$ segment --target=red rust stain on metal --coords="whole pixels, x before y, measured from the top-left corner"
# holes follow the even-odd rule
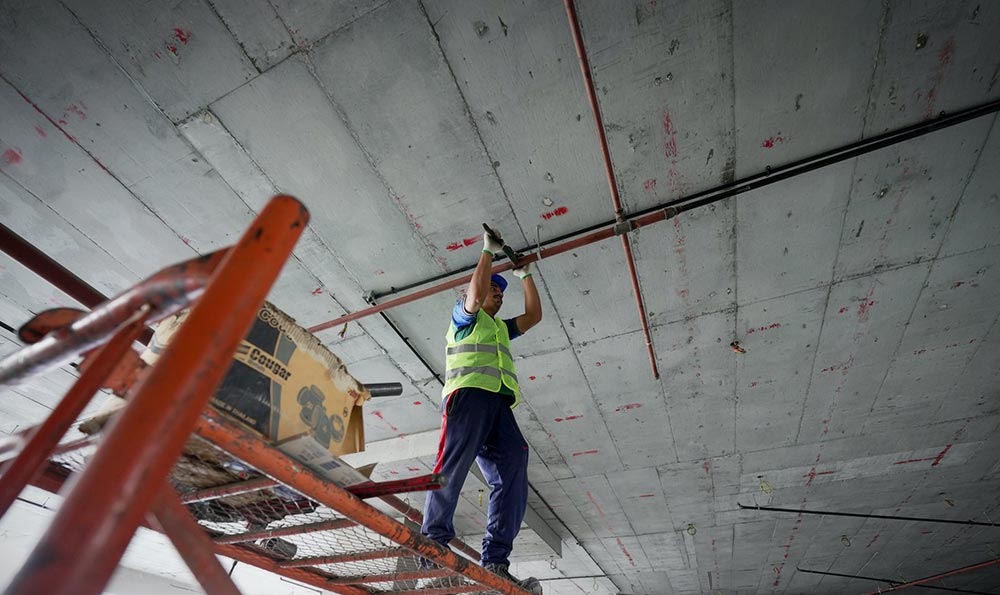
[[[564,215],[568,213],[568,207],[560,206],[552,211],[541,214],[541,218],[548,220],[552,219],[554,217],[558,217]]]
[[[633,558],[626,548],[622,542],[620,538],[616,538],[616,541],[621,550],[628,560],[631,566],[637,566]]]
[[[663,122],[664,140],[663,144],[664,148],[664,153],[667,158],[676,158],[678,155],[678,150],[675,135],[675,130],[669,113],[664,111]]]
[[[465,238],[461,240],[448,244],[446,247],[447,250],[452,251],[458,250],[462,248],[476,244],[480,240],[480,236],[472,236],[474,237]]]
[[[320,295],[323,293],[322,287],[317,287],[316,289],[312,290],[311,294],[315,296]]]
[[[20,149],[12,148],[4,151],[0,157],[5,164],[9,165],[13,165],[21,163],[23,161],[23,157]]]
[[[948,443],[943,450],[933,459],[931,466],[933,467],[939,465],[941,461],[951,448],[953,445]]]
[[[581,415],[571,415],[573,416],[568,416],[564,418],[560,417],[554,418],[555,423],[556,422],[569,421],[581,418],[584,417]]]
[[[40,137],[44,138],[48,137],[44,130],[40,127],[39,126],[35,126],[34,128],[36,132]]]
[[[643,187],[647,192],[651,192],[655,191],[657,183],[656,178],[651,178],[643,181]]]
[[[191,36],[191,32],[187,30],[180,28],[174,28],[173,31],[175,38],[183,44],[187,45]]]
[[[572,453],[571,457],[575,457],[585,455],[596,454],[600,451],[596,449],[590,449],[592,450],[581,451]]]
[[[617,407],[615,410],[617,412],[625,411],[633,409],[642,407],[642,403],[632,403]]]
[[[747,330],[747,334],[752,334],[756,332],[762,332],[782,327],[780,323],[773,323],[766,326],[762,326],[754,328],[750,328]]]

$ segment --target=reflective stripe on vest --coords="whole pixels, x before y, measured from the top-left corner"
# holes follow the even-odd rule
[[[498,393],[504,387],[514,394],[514,407],[520,402],[520,393],[509,346],[509,336],[506,324],[503,320],[496,319],[481,310],[477,314],[475,325],[469,335],[459,341],[455,341],[456,330],[452,322],[447,335],[445,385],[442,394],[447,395],[459,388],[474,387]]]

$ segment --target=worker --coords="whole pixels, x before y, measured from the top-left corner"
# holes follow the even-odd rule
[[[512,271],[522,282],[524,297],[524,314],[510,319],[497,319],[507,284],[505,277],[491,273],[494,254],[503,249],[487,232],[484,236],[484,247],[465,296],[456,303],[447,335],[445,382],[442,403],[442,426],[435,471],[446,476],[448,484],[437,491],[428,491],[421,533],[444,546],[456,536],[453,519],[463,485],[473,460],[477,461],[490,488],[486,529],[482,544],[481,563],[484,568],[538,595],[543,591],[535,577],[519,580],[510,575],[508,559],[525,514],[528,489],[527,471],[528,446],[519,429],[512,410],[521,398],[510,349],[510,340],[520,336],[540,322],[542,313],[538,292],[531,274],[530,263]]]

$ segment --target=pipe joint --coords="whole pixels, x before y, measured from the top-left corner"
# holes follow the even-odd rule
[[[615,235],[623,235],[633,231],[636,227],[633,221],[629,220],[623,220],[625,221],[620,221],[614,224],[613,231]]]

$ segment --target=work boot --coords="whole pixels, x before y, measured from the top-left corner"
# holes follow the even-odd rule
[[[530,577],[523,579],[518,579],[512,576],[509,572],[509,563],[489,563],[484,566],[485,569],[515,584],[529,592],[533,595],[543,595],[542,588],[538,579],[534,577]]]

